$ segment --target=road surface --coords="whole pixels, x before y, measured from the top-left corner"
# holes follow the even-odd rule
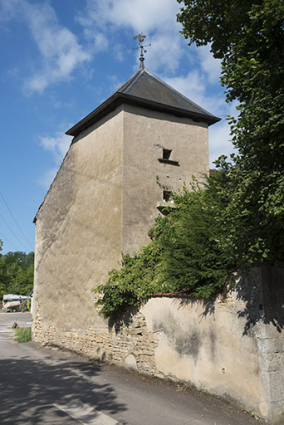
[[[13,340],[14,332],[11,328],[15,320],[23,326],[31,326],[31,316],[27,313],[0,313],[0,424],[48,425],[73,425],[78,423],[88,425],[252,425],[263,423],[217,399],[172,383],[146,377],[109,365],[103,365],[69,353],[44,348],[34,343],[18,344]]]

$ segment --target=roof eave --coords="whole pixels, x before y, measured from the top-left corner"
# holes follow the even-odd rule
[[[68,130],[67,130],[65,134],[67,135],[76,136],[84,130],[86,129],[96,122],[105,115],[113,110],[118,106],[117,101],[119,97],[118,93],[115,93],[114,95],[109,98],[93,111],[72,127]]]
[[[212,115],[208,115],[183,109],[165,105],[152,101],[117,92],[105,101],[101,105],[71,128],[64,134],[76,137],[76,136],[94,124],[106,115],[114,110],[123,103],[132,104],[130,105],[146,107],[148,109],[156,110],[162,112],[164,112],[181,117],[187,117],[197,121],[206,122],[209,126],[221,120],[222,119]]]

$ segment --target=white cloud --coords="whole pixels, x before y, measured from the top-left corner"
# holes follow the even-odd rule
[[[204,98],[205,87],[205,83],[203,77],[198,71],[199,70],[195,70],[190,72],[185,76],[173,77],[164,77],[163,80],[164,81],[171,86],[194,102],[200,104],[202,99]]]
[[[147,35],[145,44],[151,43],[151,47],[146,47],[147,51],[145,62],[146,68],[156,72],[174,75],[182,60],[187,59],[192,70],[197,67],[201,70],[204,77],[203,84],[218,84],[220,75],[220,61],[214,59],[210,51],[210,45],[199,48],[193,45],[189,48],[184,38],[180,33],[182,26],[175,20],[181,6],[176,1],[170,0],[131,0],[87,0],[86,7],[76,18],[83,27],[88,39],[92,39],[95,50],[99,47],[101,51],[112,48],[118,61],[122,61],[124,57],[121,41],[122,34],[121,30],[131,30],[134,35],[142,31]],[[138,48],[137,55],[137,65],[140,52]],[[136,45],[133,39],[132,47]],[[98,42],[101,38],[102,42]]]
[[[68,136],[61,132],[57,132],[55,136],[54,137],[48,136],[43,136],[39,137],[39,142],[42,147],[47,151],[51,152],[53,155],[54,160],[57,165],[61,163],[70,145],[71,141],[70,136]]]
[[[100,32],[94,35],[94,46],[95,52],[98,52],[107,50],[109,44],[108,41],[107,36]]]
[[[210,51],[210,46],[209,45],[205,46],[196,47],[196,52],[199,59],[199,62],[202,69],[206,74],[208,79],[209,83],[214,84],[218,84],[220,80],[221,72],[221,60],[217,59],[215,59]]]
[[[34,75],[26,84],[25,88],[29,90],[42,92],[49,84],[68,79],[75,68],[80,64],[91,59],[91,57],[78,42],[74,34],[68,29],[59,25],[53,9],[48,5],[32,5],[26,2],[24,8],[28,25],[39,50],[42,56],[43,61],[41,70]]]
[[[12,19],[16,17],[18,12],[18,9],[21,3],[21,0],[8,0],[10,1],[4,0],[0,0],[0,21],[6,21]]]
[[[58,169],[58,167],[53,167],[55,168],[50,169],[46,172],[42,178],[37,181],[40,186],[42,186],[46,189],[48,189],[53,181],[57,173]]]
[[[58,170],[59,165],[61,164],[64,157],[66,153],[69,148],[71,142],[71,138],[60,131],[53,136],[43,136],[39,137],[39,144],[47,151],[52,153],[53,159],[55,163],[55,166],[45,172],[44,176],[37,182],[46,188],[49,188]]]
[[[195,69],[184,76],[174,77],[161,77],[165,82],[174,88],[195,103],[200,106],[204,109],[211,113],[215,115],[225,116],[228,112],[229,108],[225,101],[225,97],[221,94],[212,93],[207,90],[206,83],[206,75],[199,70]]]
[[[230,128],[227,121],[224,120],[220,122],[213,125],[209,127],[209,150],[210,164],[210,168],[216,168],[215,164],[212,163],[221,155],[225,155],[229,157],[232,152],[233,154],[233,146],[229,139],[231,139],[230,132]]]
[[[26,0],[9,0],[9,2],[1,0],[0,4],[7,19],[17,18],[23,20],[29,29],[40,54],[40,60],[34,66],[36,70],[31,78],[25,82],[24,88],[28,92],[43,92],[49,85],[70,79],[72,73],[81,63],[91,60],[91,54],[80,45],[76,37],[70,30],[65,27],[60,25],[54,10],[48,3],[31,3]]]
[[[179,11],[179,7],[178,3],[172,0],[145,0],[142,2],[138,0],[88,0],[86,7],[80,14],[77,19],[83,27],[86,37],[89,39],[93,38],[93,42],[96,51],[98,47],[98,38],[102,38],[102,35],[107,38],[108,42],[107,44],[103,38],[103,42],[99,45],[102,50],[109,48],[110,43],[118,61],[124,60],[123,50],[126,48],[122,45],[121,38],[121,30],[131,30],[134,36],[142,31],[147,35],[145,44],[151,43],[151,47],[147,48],[146,67],[154,71],[158,69],[163,69],[169,72],[174,73],[178,66],[181,58],[184,54],[183,47],[185,44],[183,37],[178,33],[182,26],[176,22],[176,15]],[[129,40],[128,48],[137,46],[134,40]],[[138,49],[137,54],[137,63],[140,52]]]
[[[237,153],[237,150],[233,146],[231,142],[232,137],[230,134],[230,127],[227,120],[225,117],[222,121],[216,124],[209,127],[209,147],[211,166],[214,169],[215,165],[211,163],[216,160],[220,155],[225,155],[229,158],[231,153]],[[238,112],[236,108],[239,103],[237,100],[229,104],[226,103],[226,116],[234,116],[236,119],[238,116]]]
[[[154,72],[162,69],[163,73],[167,73],[174,74],[179,66],[181,58],[183,57],[184,53],[182,46],[182,38],[178,32],[171,33],[166,33],[157,31],[153,36],[149,41],[151,41],[151,47],[147,48],[146,67]],[[137,58],[137,64],[138,62],[138,56]]]
[[[78,18],[83,26],[88,27],[95,23],[98,27],[106,29],[110,24],[116,27],[129,27],[133,29],[137,32],[141,31],[150,32],[157,28],[165,26],[170,22],[171,23],[175,22],[175,16],[179,9],[178,4],[172,0],[143,0],[87,0],[87,4],[86,9]]]

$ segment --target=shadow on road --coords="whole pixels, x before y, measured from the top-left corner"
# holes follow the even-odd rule
[[[65,414],[58,411],[54,412],[53,403],[66,404],[77,400],[95,407],[98,411],[103,411],[109,416],[126,410],[126,405],[116,402],[116,395],[114,389],[108,384],[101,384],[94,382],[94,378],[102,373],[102,366],[94,364],[85,363],[72,359],[55,359],[47,356],[41,360],[35,360],[28,357],[0,360],[0,424],[25,424],[60,423],[60,417]],[[43,420],[43,410],[47,410],[49,405],[51,409],[50,414],[57,417],[49,418],[47,422]]]

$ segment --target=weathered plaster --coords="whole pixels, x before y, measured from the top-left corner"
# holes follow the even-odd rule
[[[188,186],[193,174],[200,179],[204,174],[208,173],[209,167],[208,138],[208,126],[204,123],[197,123],[188,118],[179,118],[169,114],[151,111],[142,108],[125,105],[124,111],[124,135],[123,164],[123,211],[122,234],[122,252],[132,254],[135,250],[149,242],[147,232],[153,224],[155,218],[158,214],[157,204],[163,202],[162,190],[155,181],[157,175],[161,184],[174,191],[182,190],[184,183]],[[163,155],[163,148],[172,150],[170,160],[178,161],[178,165],[159,162]]]
[[[87,326],[95,323],[103,325],[104,321],[98,316],[93,307],[94,299],[91,289],[99,283],[105,282],[109,270],[117,265],[121,255],[122,177],[123,113],[119,109],[107,120],[102,121],[78,138],[74,139],[67,155],[37,215],[36,222],[35,285],[35,297],[40,303],[39,309],[45,327],[52,325],[62,330],[83,329]]]

